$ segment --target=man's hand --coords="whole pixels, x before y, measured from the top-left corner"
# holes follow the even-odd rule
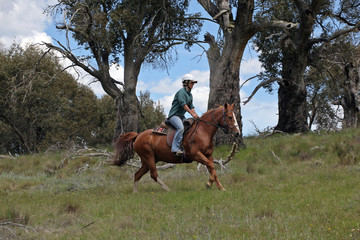
[[[196,119],[199,118],[199,117],[196,112],[192,114],[192,117]]]

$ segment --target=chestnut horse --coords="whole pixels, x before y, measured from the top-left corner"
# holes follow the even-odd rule
[[[215,169],[212,155],[214,147],[213,138],[219,127],[226,132],[232,131],[238,137],[240,132],[234,112],[234,104],[230,105],[226,103],[225,105],[208,111],[195,121],[195,122],[183,137],[183,145],[186,155],[190,161],[195,161],[204,164],[210,173],[210,177],[207,183],[207,187],[211,188],[214,181],[219,190],[225,190],[218,178]],[[150,170],[150,174],[154,181],[161,185],[164,190],[169,191],[170,189],[159,179],[156,168],[156,163],[159,161],[170,163],[181,163],[182,157],[176,156],[171,150],[167,143],[167,136],[153,133],[150,129],[139,134],[135,132],[129,132],[122,135],[118,138],[115,145],[116,151],[114,165],[120,166],[133,157],[135,151],[140,157],[142,165],[140,169],[135,173],[134,186],[134,192],[138,192],[138,183],[142,176]]]

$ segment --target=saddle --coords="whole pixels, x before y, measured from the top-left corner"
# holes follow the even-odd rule
[[[176,130],[171,124],[168,120],[166,120],[160,124],[160,126],[154,128],[152,131],[155,134],[167,135],[167,142],[168,146],[172,147],[172,144]],[[194,124],[195,120],[194,118],[188,118],[183,121],[184,127],[184,134],[189,131],[189,130],[193,124]]]

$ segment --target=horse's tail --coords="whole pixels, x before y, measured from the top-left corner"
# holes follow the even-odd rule
[[[128,160],[132,158],[133,158],[134,154],[133,144],[135,140],[139,134],[135,132],[129,132],[120,136],[116,141],[115,146],[115,150],[116,152],[115,157],[113,161],[113,165],[117,166],[121,166],[122,165]]]

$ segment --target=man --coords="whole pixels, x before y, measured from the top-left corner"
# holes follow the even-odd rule
[[[185,113],[188,112],[194,119],[199,117],[195,111],[193,104],[193,97],[191,91],[195,83],[197,83],[194,78],[191,74],[185,74],[182,79],[183,88],[179,90],[176,94],[172,103],[172,106],[169,113],[168,118],[169,122],[176,128],[176,131],[172,145],[171,150],[173,152],[178,156],[184,155],[181,149],[181,145],[183,137],[184,130],[183,121],[185,118]]]

